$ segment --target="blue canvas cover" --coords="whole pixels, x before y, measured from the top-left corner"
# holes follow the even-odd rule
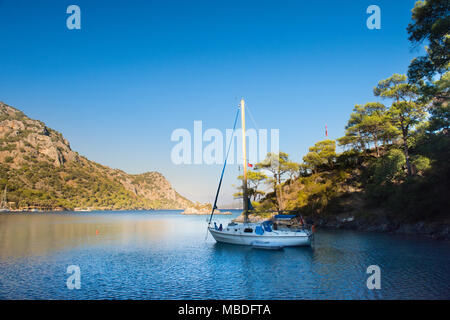
[[[264,231],[269,232],[273,231],[272,230],[272,227],[270,226],[274,223],[271,221],[264,221],[262,224]]]
[[[274,217],[275,219],[284,220],[289,220],[296,217],[296,215],[275,215]]]
[[[258,225],[257,227],[256,225],[255,232],[257,235],[260,235],[264,234],[264,231],[262,227]]]

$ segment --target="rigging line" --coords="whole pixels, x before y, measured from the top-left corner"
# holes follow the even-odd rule
[[[246,107],[246,111],[247,111],[255,127],[258,131],[259,133],[259,129],[258,125],[257,125],[255,120],[249,107],[248,108],[248,104]]]
[[[235,131],[240,109],[238,108],[234,122],[233,130],[233,134],[231,135],[229,144],[225,159],[224,164],[219,182],[218,188],[216,194],[214,203],[208,224],[208,226],[210,225],[215,209],[217,208],[216,204],[217,204],[218,197],[222,182],[227,162],[228,157],[231,147],[233,140],[234,133]]]

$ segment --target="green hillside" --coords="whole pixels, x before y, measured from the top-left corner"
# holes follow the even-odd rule
[[[43,209],[72,209],[77,208],[110,209],[182,209],[192,205],[190,201],[180,195],[173,189],[168,181],[159,172],[151,172],[135,175],[128,174],[120,170],[107,167],[91,161],[71,150],[69,142],[59,132],[47,127],[42,122],[30,119],[20,111],[0,102],[0,187],[2,191],[7,186],[7,197],[10,207],[14,209],[35,207]]]
[[[411,15],[413,19],[407,28],[409,39],[413,45],[428,43],[425,55],[411,60],[407,75],[394,74],[373,84],[374,101],[355,105],[345,128],[345,135],[335,140],[326,139],[316,143],[303,158],[303,163],[296,163],[290,160],[288,155],[282,152],[278,155],[269,154],[266,160],[256,165],[253,174],[249,176],[250,192],[257,215],[267,215],[267,212],[284,211],[298,212],[322,225],[384,231],[399,231],[433,234],[450,238],[450,138],[449,134],[450,122],[450,70],[450,47],[449,20],[450,2],[441,0],[417,1]],[[266,184],[268,191],[261,187]],[[279,162],[279,167],[271,165]]]

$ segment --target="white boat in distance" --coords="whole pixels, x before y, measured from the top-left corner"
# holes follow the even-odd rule
[[[250,203],[247,190],[247,161],[246,150],[245,127],[245,103],[243,98],[240,103],[241,123],[242,123],[243,166],[244,170],[243,181],[243,201],[244,209],[243,211],[244,219],[243,223],[230,222],[226,227],[217,227],[216,221],[212,226],[212,219],[216,206],[224,171],[226,166],[227,154],[221,176],[212,211],[208,224],[208,230],[217,242],[232,244],[252,246],[259,248],[266,248],[271,249],[292,246],[310,246],[313,235],[312,229],[306,226],[302,219],[302,227],[296,228],[276,228],[277,224],[270,220],[259,223],[251,223],[248,218],[249,212],[249,205]],[[235,129],[238,112],[235,119],[234,130]],[[277,216],[282,218],[282,215]]]
[[[0,203],[0,212],[3,213],[9,212],[11,211],[8,205],[7,200],[7,186],[5,185],[4,191],[1,202]]]

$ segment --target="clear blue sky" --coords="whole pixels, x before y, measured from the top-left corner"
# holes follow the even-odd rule
[[[413,50],[407,39],[406,27],[410,20],[414,0],[384,1],[373,0],[335,1],[169,1],[61,1],[0,0],[0,100],[22,110],[30,117],[44,121],[47,125],[63,133],[76,151],[94,161],[132,173],[156,170],[164,174],[179,192],[193,200],[212,201],[221,169],[219,165],[172,165],[170,152],[175,143],[170,141],[171,132],[177,128],[193,129],[193,120],[202,120],[205,128],[231,128],[238,99],[245,97],[259,128],[280,128],[280,147],[298,161],[314,143],[324,138],[324,125],[328,125],[329,137],[334,139],[343,135],[345,125],[354,104],[376,101],[371,91],[378,81],[396,73],[405,73],[410,60],[421,52]],[[81,30],[68,30],[66,26],[66,7],[75,3],[81,7]],[[371,3],[381,7],[381,30],[369,30],[366,26],[366,9]],[[225,176],[223,203],[230,203],[238,167],[233,165]]]

